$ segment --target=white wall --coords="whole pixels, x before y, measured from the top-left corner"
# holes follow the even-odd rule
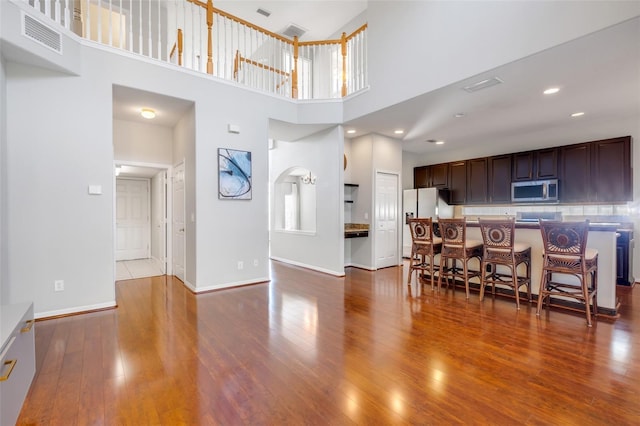
[[[7,192],[6,159],[7,134],[6,129],[6,88],[5,65],[4,58],[0,54],[0,307],[3,304],[4,294],[7,289],[8,278],[7,277],[7,246],[6,242],[7,224],[7,217],[6,196]]]
[[[41,68],[10,63],[6,65],[7,80],[7,110],[8,240],[8,303],[33,301],[36,317],[62,314],[71,311],[108,307],[115,305],[114,274],[113,198],[114,192],[112,132],[111,87],[105,75],[110,73],[96,62],[92,78],[67,76]],[[88,195],[88,185],[102,186],[102,195]],[[53,292],[54,280],[65,280],[65,291]]]
[[[373,261],[373,219],[372,215],[373,197],[373,135],[366,135],[351,140],[351,155],[350,159],[351,175],[351,179],[350,183],[358,184],[357,193],[357,201],[352,205],[351,221],[354,223],[362,223],[369,224],[370,228],[369,238],[355,238],[351,239],[351,251],[350,256],[352,265],[367,269],[373,269],[375,264]]]
[[[370,1],[366,14],[368,22],[368,63],[370,91],[345,103],[345,119],[348,120],[450,84],[628,19],[640,13],[640,2],[617,1]]]
[[[173,129],[168,127],[142,123],[113,119],[114,155],[114,159],[121,161],[134,161],[159,164],[173,164]]]
[[[272,214],[271,231],[271,258],[340,276],[344,275],[344,247],[342,242],[344,235],[344,200],[342,171],[344,146],[342,128],[338,126],[292,142],[277,141],[275,148],[270,151],[271,159],[270,182],[274,182],[284,172],[292,167],[299,166],[307,169],[317,176],[316,184],[317,214],[316,232],[312,234],[280,231],[275,229],[275,214]]]

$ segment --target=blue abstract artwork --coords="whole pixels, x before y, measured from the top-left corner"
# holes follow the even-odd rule
[[[218,180],[219,186],[219,199],[250,200],[252,196],[252,175],[251,152],[222,148],[218,148],[218,164],[219,176]]]

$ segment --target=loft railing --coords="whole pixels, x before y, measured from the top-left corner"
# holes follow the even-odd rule
[[[340,39],[317,41],[299,41],[297,37],[291,39],[259,27],[214,7],[212,0],[12,0],[27,3],[47,17],[84,38],[110,46],[236,82],[260,90],[297,99],[322,99],[343,97],[367,88],[367,24],[348,35],[344,32]]]

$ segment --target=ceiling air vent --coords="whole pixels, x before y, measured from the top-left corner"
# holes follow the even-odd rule
[[[271,14],[271,12],[267,10],[262,8],[258,8],[256,11],[257,13],[262,15],[266,17],[269,17]]]
[[[495,85],[503,83],[503,80],[497,77],[493,77],[471,84],[462,88],[469,93],[477,92],[477,91],[491,87]]]
[[[23,14],[23,35],[52,50],[58,53],[62,53],[62,45],[61,34],[52,29],[39,21],[24,13]]]
[[[296,37],[296,35],[299,39],[303,34],[307,32],[307,30],[295,24],[289,24],[282,33],[284,35],[291,38]]]

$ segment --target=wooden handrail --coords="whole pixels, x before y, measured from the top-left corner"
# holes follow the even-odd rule
[[[241,56],[239,50],[237,50],[234,61],[234,78],[237,78],[237,73],[240,68],[240,63],[243,62],[266,70],[278,74],[283,75],[288,77],[291,73],[271,67],[250,59]]]

